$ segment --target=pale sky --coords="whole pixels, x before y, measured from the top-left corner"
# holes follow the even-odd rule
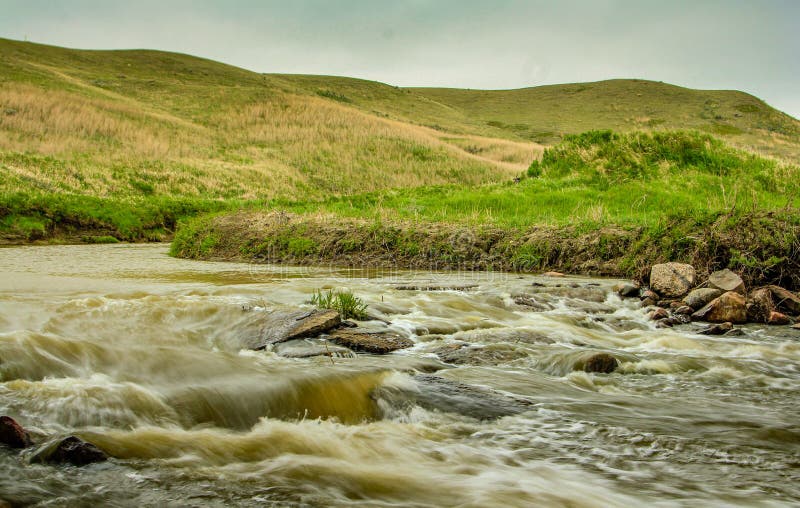
[[[401,86],[441,86],[496,89],[619,78],[643,78],[703,89],[736,89],[751,93],[793,116],[800,117],[800,0],[639,0],[558,0],[545,1],[499,0],[373,0],[325,1],[105,0],[0,0],[0,37],[78,48],[105,49],[146,48],[182,52],[217,60],[259,72],[326,74],[365,78]]]

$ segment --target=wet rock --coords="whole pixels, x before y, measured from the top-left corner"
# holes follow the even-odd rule
[[[772,325],[787,325],[791,324],[790,318],[786,315],[782,313],[776,311],[772,311],[768,317],[767,324]]]
[[[10,448],[19,449],[29,447],[32,443],[29,434],[21,425],[12,418],[8,416],[0,416],[0,444],[4,445]]]
[[[60,464],[70,464],[79,466],[106,461],[108,458],[107,454],[94,445],[83,440],[75,436],[69,436],[58,443],[57,445],[50,447],[41,455],[37,457],[38,461]]]
[[[774,310],[771,291],[767,288],[759,288],[751,292],[747,300],[746,308],[748,321],[759,323],[767,323],[771,314]]]
[[[683,302],[688,306],[695,310],[700,309],[723,294],[723,291],[717,289],[707,288],[699,288],[691,291],[688,295],[683,298]]]
[[[679,300],[674,300],[669,303],[669,308],[674,311],[678,309],[679,308],[684,306],[683,302]]]
[[[320,310],[313,312],[309,315],[299,319],[296,325],[292,327],[285,340],[297,339],[311,337],[315,337],[327,332],[336,327],[341,323],[341,318],[337,310]]]
[[[263,349],[267,346],[302,338],[316,337],[331,330],[340,325],[341,321],[339,313],[334,310],[323,310],[305,311],[298,309],[292,310],[277,310],[265,312],[259,316],[259,331],[254,335],[242,339],[242,346],[251,349],[258,350]]]
[[[530,403],[525,400],[508,396],[493,390],[454,381],[435,375],[423,374],[414,377],[419,389],[412,392],[396,392],[392,393],[384,389],[378,393],[384,398],[389,398],[394,405],[411,405],[415,404],[426,409],[459,414],[482,420],[494,419],[506,416],[518,414],[530,409]]]
[[[637,298],[640,296],[641,290],[638,286],[628,283],[618,285],[614,287],[615,292],[620,296],[624,298]]]
[[[691,265],[679,263],[667,263],[654,265],[651,269],[650,276],[650,288],[662,296],[675,298],[684,296],[696,284],[696,271]]]
[[[745,334],[743,330],[739,328],[734,328],[724,333],[724,336],[731,337],[737,337],[744,336]]]
[[[669,328],[673,327],[675,323],[669,318],[665,318],[658,320],[656,323],[656,328]]]
[[[771,291],[776,308],[780,311],[792,316],[800,315],[800,297],[785,289],[775,285],[771,285],[767,287]]]
[[[463,365],[490,365],[494,366],[510,362],[528,356],[525,351],[508,344],[494,344],[487,346],[474,346],[462,343],[460,344],[447,344],[433,351],[443,362],[452,364]]]
[[[560,272],[552,271],[547,271],[549,272],[542,273],[541,276],[545,277],[549,277],[558,278],[565,277],[565,274],[564,274]]]
[[[330,341],[354,351],[376,354],[386,354],[401,349],[412,347],[415,343],[409,339],[390,332],[367,332],[349,329],[341,329],[333,332],[327,337]]]
[[[322,340],[299,339],[276,344],[274,352],[280,356],[288,358],[308,358],[320,356],[339,357],[339,358],[354,357],[354,353],[348,349],[334,344],[330,344],[326,341]]]
[[[527,296],[521,295],[513,298],[514,303],[522,306],[527,307],[536,311],[542,311],[551,310],[552,307],[538,301],[532,296]]]
[[[677,314],[672,315],[669,319],[672,323],[672,324],[677,325],[686,324],[691,322],[691,316],[688,314]]]
[[[706,335],[721,335],[726,334],[734,329],[732,322],[724,322],[726,323],[716,324],[712,325],[698,332],[698,333]]]
[[[800,323],[797,323],[793,325],[790,327],[794,329],[800,330]]]
[[[745,286],[743,281],[739,275],[728,269],[718,271],[714,272],[709,276],[708,282],[708,286],[713,289],[717,289],[726,292],[733,291],[745,295]]]
[[[611,373],[616,370],[619,364],[618,360],[612,355],[605,353],[600,353],[594,355],[587,359],[583,366],[583,371],[591,373]]]
[[[747,320],[747,315],[745,299],[741,294],[734,292],[726,292],[692,315],[692,320],[705,321],[716,323],[722,323],[726,322],[739,323],[745,323]]]
[[[641,301],[642,306],[645,307],[649,307],[653,306],[657,304],[657,300],[655,299],[650,298],[646,298]]]
[[[667,310],[663,308],[657,308],[649,314],[649,319],[655,321],[665,319],[669,317],[669,314]]]
[[[687,305],[683,305],[675,309],[675,314],[680,315],[684,315],[689,316],[694,312],[693,308]]]

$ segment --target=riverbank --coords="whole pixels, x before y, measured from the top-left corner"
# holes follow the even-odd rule
[[[292,214],[284,212],[245,212],[196,219],[178,230],[171,248],[171,255],[186,258],[300,265],[329,264],[341,266],[407,268],[433,270],[483,270],[529,272],[552,270],[590,275],[615,276],[642,279],[653,264],[668,261],[686,262],[696,267],[701,276],[726,267],[739,272],[750,286],[772,283],[795,289],[800,287],[800,216],[795,210],[780,212],[725,213],[710,214],[702,221],[687,217],[670,217],[650,227],[583,224],[579,226],[537,226],[526,228],[358,219],[321,214]]]

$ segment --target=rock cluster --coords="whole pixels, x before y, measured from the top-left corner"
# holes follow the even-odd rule
[[[652,266],[649,279],[649,288],[638,288],[637,292],[627,285],[617,286],[617,292],[624,297],[639,297],[644,307],[655,307],[648,315],[661,327],[668,327],[693,321],[701,321],[718,324],[701,331],[706,334],[719,334],[735,332],[732,324],[759,323],[773,325],[793,325],[800,317],[800,296],[784,288],[774,285],[755,288],[748,292],[744,282],[739,275],[728,269],[713,272],[704,283],[698,283],[696,270],[690,265],[679,263],[665,263]]]
[[[98,447],[75,436],[69,436],[41,449],[33,456],[32,461],[59,464],[69,464],[79,466],[108,460],[108,455]],[[27,448],[33,445],[29,432],[10,416],[0,416],[0,444],[13,449]]]

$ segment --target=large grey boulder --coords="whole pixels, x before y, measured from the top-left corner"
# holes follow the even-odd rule
[[[695,310],[697,310],[703,307],[716,298],[722,295],[724,292],[717,289],[705,288],[699,288],[691,291],[688,295],[683,298],[683,302],[688,306]]]
[[[744,296],[733,291],[729,291],[720,296],[692,315],[693,320],[707,321],[714,323],[719,323],[730,322],[736,324],[747,323],[747,317],[746,302]]]
[[[744,282],[740,276],[727,268],[722,270],[713,272],[709,277],[708,282],[709,287],[720,290],[724,292],[732,291],[745,295],[745,287]]]
[[[650,277],[650,288],[663,297],[676,298],[684,296],[696,283],[696,271],[691,265],[671,262],[672,263],[656,264],[651,268]]]

